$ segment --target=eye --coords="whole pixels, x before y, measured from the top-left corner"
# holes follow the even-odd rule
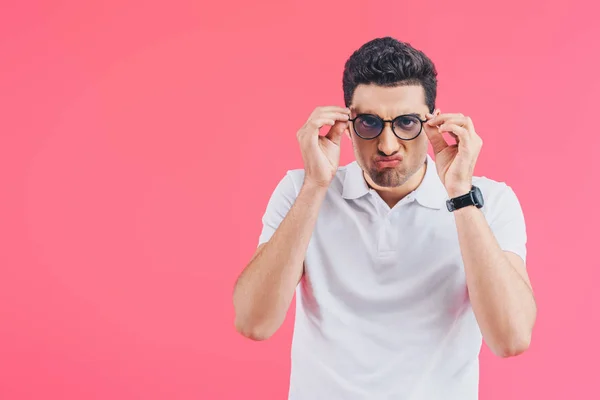
[[[396,126],[404,130],[410,130],[410,129],[415,127],[418,123],[418,121],[416,117],[412,116],[401,116],[403,117],[399,117],[396,121]]]
[[[379,119],[373,116],[369,115],[364,115],[359,118],[359,121],[361,125],[362,125],[366,128],[375,128],[380,126],[380,122]]]

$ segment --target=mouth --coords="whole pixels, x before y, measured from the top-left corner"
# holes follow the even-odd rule
[[[392,168],[398,165],[402,161],[402,157],[398,156],[394,156],[392,157],[380,157],[376,159],[375,160],[375,164],[378,168],[382,169],[387,168]]]

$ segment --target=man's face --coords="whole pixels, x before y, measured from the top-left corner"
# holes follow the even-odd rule
[[[416,172],[422,167],[427,154],[428,140],[423,128],[417,138],[410,140],[399,139],[392,130],[391,123],[386,122],[380,135],[374,139],[366,140],[359,137],[350,123],[350,137],[352,141],[356,160],[365,173],[365,177],[370,185],[376,188],[394,188],[402,185]],[[412,85],[392,87],[385,87],[374,85],[359,85],[355,90],[350,108],[352,112],[352,119],[358,114],[374,114],[385,120],[392,120],[399,115],[410,114],[415,114],[424,121],[429,110],[425,102],[425,94],[421,85]],[[385,161],[392,158],[398,158],[401,160]]]

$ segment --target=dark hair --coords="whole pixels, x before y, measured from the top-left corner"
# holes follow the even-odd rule
[[[355,89],[360,84],[373,84],[391,87],[395,86],[419,84],[424,88],[425,100],[430,112],[434,111],[437,88],[437,72],[433,63],[424,53],[413,48],[410,44],[399,41],[391,37],[385,37],[372,40],[364,44],[350,56],[345,65],[343,76],[343,88],[346,107],[350,106]]]

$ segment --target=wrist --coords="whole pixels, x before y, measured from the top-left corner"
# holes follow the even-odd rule
[[[301,188],[300,192],[306,193],[315,196],[324,196],[328,190],[329,184],[318,183],[309,180],[305,180]]]
[[[464,183],[459,185],[455,185],[446,188],[449,198],[454,198],[468,194],[471,191],[472,185],[471,183]]]
[[[475,214],[480,213],[481,213],[481,210],[475,206],[469,206],[454,210],[452,214],[457,218],[469,218]]]

